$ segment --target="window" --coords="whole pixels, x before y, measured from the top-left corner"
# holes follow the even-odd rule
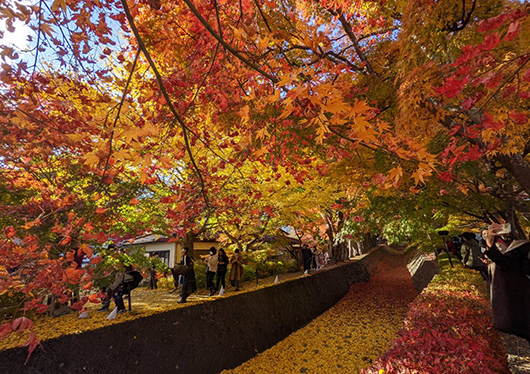
[[[170,260],[170,252],[169,250],[167,251],[157,251],[160,259],[168,266],[170,266],[169,262]],[[155,252],[149,252],[149,257],[152,257]]]

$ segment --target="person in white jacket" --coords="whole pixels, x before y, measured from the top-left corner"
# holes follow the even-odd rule
[[[207,265],[206,270],[206,279],[207,287],[210,291],[209,296],[213,296],[216,291],[216,288],[214,283],[214,279],[217,272],[218,264],[218,257],[215,252],[217,252],[215,247],[211,247],[210,250],[209,255],[205,261]]]

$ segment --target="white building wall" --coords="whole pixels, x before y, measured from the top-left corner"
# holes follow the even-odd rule
[[[174,242],[157,242],[155,243],[149,243],[145,245],[145,249],[147,253],[159,252],[164,251],[169,251],[169,267],[174,267],[176,258],[176,243]]]

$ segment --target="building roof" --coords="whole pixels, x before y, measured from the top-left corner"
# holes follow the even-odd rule
[[[150,243],[163,242],[168,242],[169,238],[166,236],[159,234],[146,234],[137,237],[122,241],[122,242],[118,243],[119,246],[126,246],[146,244]]]
[[[171,239],[167,236],[159,234],[148,233],[140,236],[122,241],[118,243],[118,246],[126,246],[141,245],[153,243],[159,243],[172,241],[176,241],[175,239]],[[214,236],[210,236],[203,239],[196,240],[196,242],[215,242],[217,241]]]

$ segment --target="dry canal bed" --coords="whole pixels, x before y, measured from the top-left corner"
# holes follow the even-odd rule
[[[369,283],[360,283],[352,285],[348,293],[341,301],[303,328],[292,334],[274,346],[234,369],[222,372],[223,374],[264,373],[357,373],[363,368],[367,367],[390,346],[402,324],[408,309],[408,305],[417,295],[406,267],[404,256],[399,254],[390,255],[377,264],[377,270]]]

